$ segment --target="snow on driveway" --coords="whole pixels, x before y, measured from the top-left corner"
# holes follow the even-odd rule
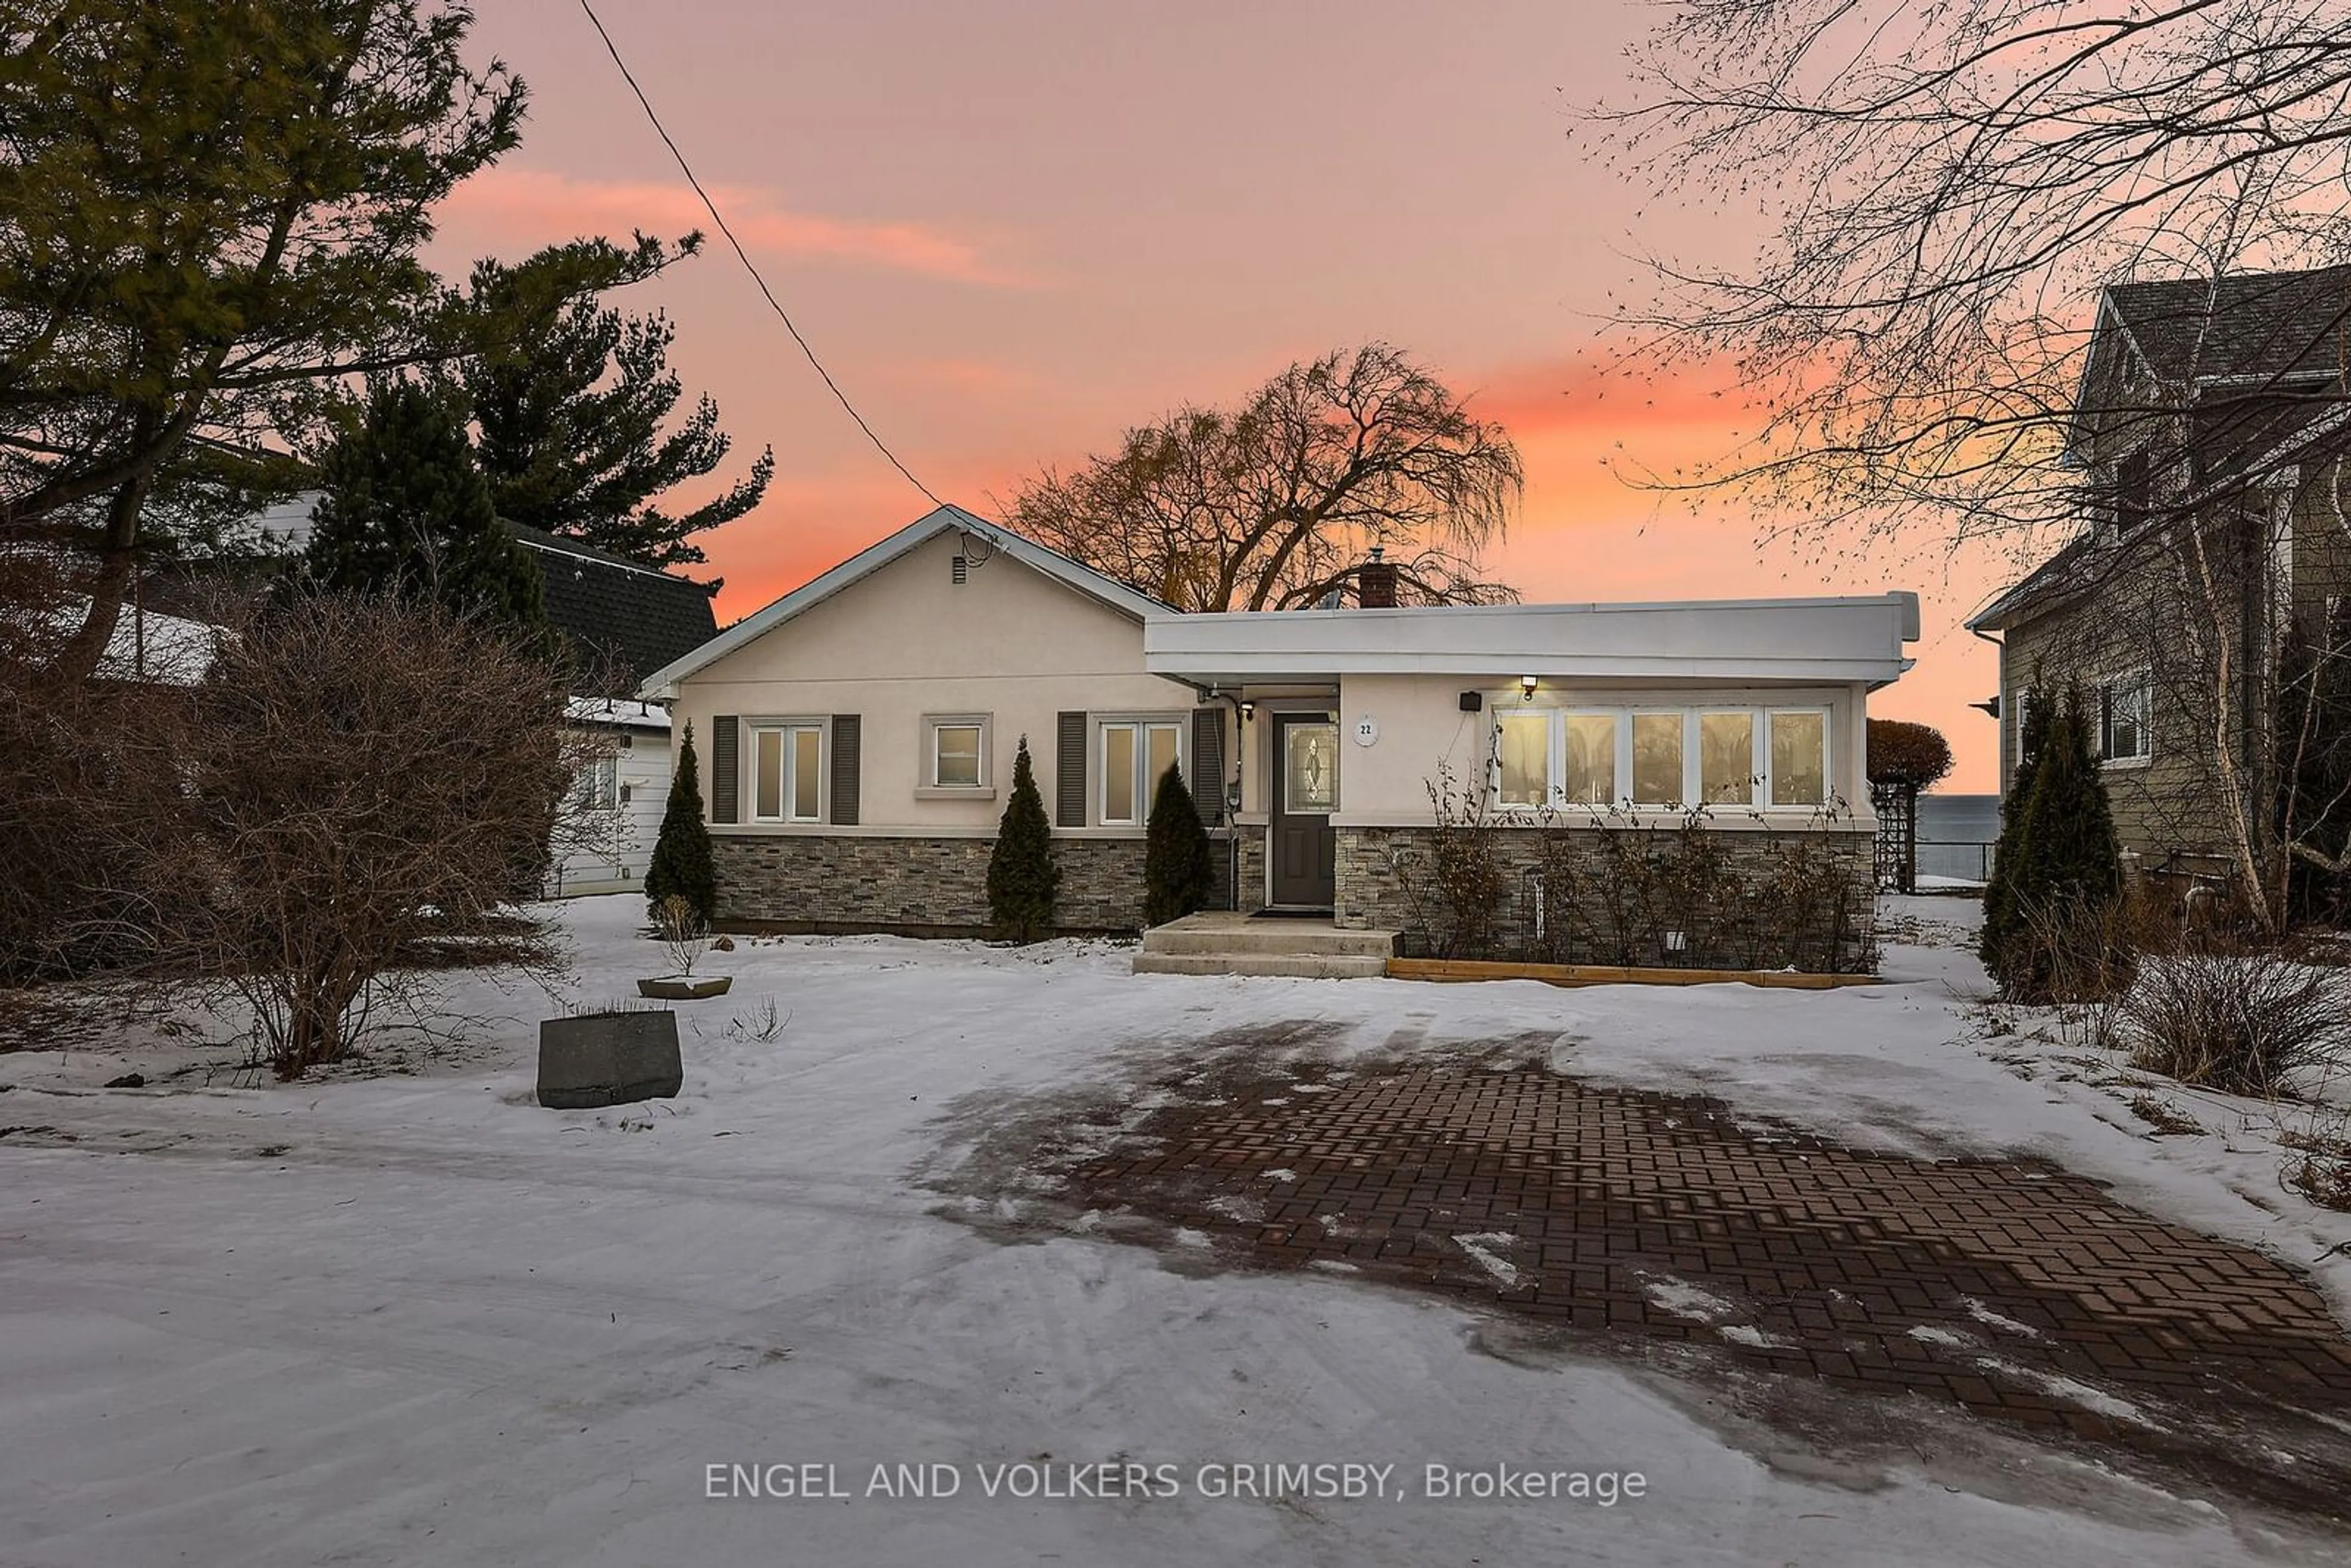
[[[1644,1087],[1695,1090],[1858,1144],[1922,1154],[2029,1152],[2115,1183],[2125,1200],[2308,1263],[2351,1226],[2277,1197],[2273,1160],[2239,1137],[2150,1140],[2094,1084],[2004,1065],[1953,994],[1978,982],[1924,900],[1891,987],[1816,993],[1130,977],[1124,948],[1066,943],[1024,952],[878,939],[754,942],[707,961],[737,994],[684,1007],[688,1081],[678,1100],[600,1112],[550,1113],[530,1103],[529,1048],[549,998],[451,979],[452,1005],[486,1019],[471,1051],[410,1076],[233,1089],[234,1047],[146,1041],[0,1058],[0,1560],[10,1564],[314,1563],[2193,1563],[2327,1560],[2293,1528],[2118,1479],[2091,1462],[1929,1418],[1864,1450],[1755,1427],[1708,1407],[1705,1388],[1524,1347],[1488,1315],[1329,1272],[1239,1276],[1086,1236],[966,1224],[925,1175],[965,1160],[1026,1104],[1090,1083],[1113,1131],[1150,1113],[1143,1087],[1217,1037],[1329,1056],[1543,1037],[1557,1069]],[[632,930],[642,905],[622,897],[568,904],[589,998],[618,995],[659,958]],[[716,1499],[741,1467],[850,1496]],[[871,1494],[875,1465],[915,1467],[950,1498]],[[97,1090],[134,1066],[163,1088]],[[993,1201],[1013,1221],[1034,1196],[1009,1189]],[[789,1022],[758,1040],[767,997]],[[2320,1277],[2342,1303],[2342,1262]]]

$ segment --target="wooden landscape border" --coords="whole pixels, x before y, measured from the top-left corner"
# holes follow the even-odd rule
[[[1565,988],[1615,984],[1684,986],[1736,983],[1763,988],[1818,990],[1885,983],[1877,975],[1575,965],[1392,957],[1386,966],[1389,977],[1441,982],[1462,982],[1503,979],[1530,979]]]

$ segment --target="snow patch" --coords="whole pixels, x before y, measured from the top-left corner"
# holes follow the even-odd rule
[[[1736,1315],[1738,1309],[1732,1302],[1692,1284],[1676,1279],[1650,1280],[1644,1287],[1644,1295],[1650,1303],[1676,1315],[1710,1323]]]
[[[1505,1287],[1514,1287],[1520,1279],[1517,1267],[1499,1253],[1516,1245],[1516,1238],[1507,1233],[1477,1233],[1467,1235],[1458,1235],[1451,1239],[1483,1270]]]
[[[2044,1337],[2040,1330],[2031,1325],[2003,1315],[1974,1299],[1964,1299],[1964,1304],[1970,1317],[1980,1323],[2029,1339],[2039,1340]]]
[[[2095,1415],[2127,1422],[2158,1431],[2166,1429],[2136,1406],[2095,1387],[2063,1375],[2023,1367],[1992,1357],[1980,1357],[1975,1364],[1981,1369],[1999,1372],[2036,1385],[2053,1397],[2066,1400]]]
[[[1964,1335],[1942,1328],[1928,1325],[1917,1325],[1907,1331],[1907,1336],[1921,1343],[1951,1348],[1970,1348],[1976,1343]]]
[[[1753,1348],[1790,1348],[1793,1343],[1782,1337],[1772,1334],[1753,1325],[1741,1324],[1723,1327],[1718,1331],[1721,1338],[1727,1341]]]

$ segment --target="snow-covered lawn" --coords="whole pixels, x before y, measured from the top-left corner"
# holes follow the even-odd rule
[[[1022,1106],[1085,1085],[1145,1085],[1215,1039],[1259,1030],[1336,1055],[1549,1035],[1558,1070],[1639,1087],[1694,1091],[1857,1145],[1925,1155],[2026,1152],[2113,1183],[2124,1200],[2310,1267],[2341,1311],[2350,1301],[2351,1221],[2283,1192],[2260,1108],[2175,1094],[2207,1133],[2161,1138],[2129,1111],[2114,1057],[1991,1027],[1958,899],[1892,900],[1891,986],[1823,992],[1134,977],[1123,946],[1063,943],[1019,952],[874,938],[749,942],[705,964],[737,978],[730,997],[683,1005],[688,1078],[679,1099],[597,1113],[542,1111],[530,1099],[535,1026],[559,1001],[454,976],[449,1005],[479,1019],[470,1043],[394,1075],[235,1088],[234,1045],[148,1039],[0,1059],[0,1562],[134,1568],[152,1563],[2179,1563],[2335,1560],[2294,1529],[2150,1487],[1917,1401],[1878,1443],[1759,1428],[1711,1407],[1707,1390],[1533,1344],[1463,1305],[1327,1274],[1230,1274],[1179,1247],[1165,1256],[1075,1231],[972,1223],[1021,1217],[1019,1189],[981,1207],[934,1184]],[[586,1000],[621,995],[664,963],[626,896],[568,904]],[[1641,1496],[1487,1500],[1427,1496],[1429,1467],[1641,1475]],[[1233,1465],[1387,1466],[1375,1496],[1229,1496]],[[825,1465],[846,1499],[710,1499],[712,1466]],[[1144,1496],[986,1496],[1092,1460],[1137,1465]],[[875,1465],[945,1466],[951,1499],[869,1495]],[[150,1088],[97,1087],[137,1069]]]

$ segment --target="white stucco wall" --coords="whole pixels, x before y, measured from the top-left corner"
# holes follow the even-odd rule
[[[675,721],[694,723],[708,808],[711,718],[725,713],[745,720],[861,716],[861,820],[855,827],[743,825],[724,831],[743,832],[993,834],[1009,793],[1015,745],[1025,732],[1050,816],[1055,798],[1055,721],[1061,711],[1188,714],[1196,700],[1190,686],[1144,673],[1142,623],[1001,553],[983,562],[975,555],[961,585],[952,580],[958,539],[950,533],[932,539],[681,681],[673,710]],[[944,799],[917,795],[924,776],[926,715],[987,715],[992,722],[986,792]],[[749,815],[751,750],[746,735],[741,796]]]

